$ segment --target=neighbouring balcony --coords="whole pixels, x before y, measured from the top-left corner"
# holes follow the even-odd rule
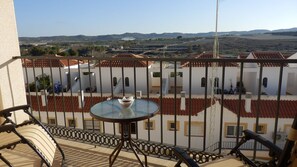
[[[250,129],[257,132],[282,147],[285,141],[287,132],[297,112],[297,90],[294,85],[297,78],[296,60],[268,56],[275,53],[266,53],[266,58],[240,59],[220,58],[214,59],[206,55],[185,59],[173,58],[148,58],[128,54],[124,55],[118,55],[114,58],[62,57],[51,56],[45,57],[14,57],[22,60],[24,76],[28,104],[32,106],[32,114],[42,122],[46,124],[52,134],[59,139],[66,154],[67,164],[74,166],[78,163],[76,157],[82,158],[81,162],[85,162],[89,166],[107,163],[104,159],[119,142],[120,131],[118,124],[99,121],[92,118],[89,113],[91,106],[109,98],[121,98],[126,95],[155,101],[161,109],[157,115],[148,120],[135,122],[131,124],[132,137],[140,148],[149,155],[148,166],[173,166],[176,160],[172,150],[173,146],[178,146],[187,150],[198,163],[204,163],[218,158],[225,154],[240,141],[243,129]],[[261,144],[250,142],[243,146],[245,150],[254,160],[264,160],[268,158],[268,152]],[[128,157],[123,151],[114,166],[137,166],[137,161],[134,156]],[[21,147],[19,151],[21,156],[28,151]],[[73,152],[74,147],[80,148]]]

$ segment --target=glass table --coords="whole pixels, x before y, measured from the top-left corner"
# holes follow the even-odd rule
[[[90,115],[94,118],[103,121],[116,123],[120,123],[121,127],[121,140],[117,147],[114,149],[109,158],[109,162],[110,166],[112,166],[119,153],[124,145],[125,141],[132,150],[138,160],[142,166],[147,166],[147,156],[135,143],[131,137],[131,125],[130,127],[131,122],[135,122],[150,118],[154,116],[159,110],[159,106],[154,102],[148,100],[140,99],[135,99],[131,107],[127,108],[123,108],[119,103],[118,99],[113,99],[98,103],[91,107]],[[144,164],[140,159],[136,151],[138,151],[144,155],[145,160]]]

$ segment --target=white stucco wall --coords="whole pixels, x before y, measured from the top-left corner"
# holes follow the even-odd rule
[[[204,95],[205,87],[201,87],[201,78],[205,77],[205,72],[206,72],[204,67],[193,67],[192,70],[192,94]],[[225,70],[225,75],[224,88],[225,90],[229,90],[232,83],[233,89],[234,89],[236,85],[237,77],[237,67],[226,67]],[[190,89],[189,86],[190,77],[189,73],[189,68],[184,68],[183,77],[183,91],[184,89],[188,95]],[[222,86],[222,68],[220,67],[217,68],[217,73],[213,73],[219,78],[219,87],[221,90]],[[208,94],[210,94],[211,93],[210,84],[211,86],[212,69],[210,68],[208,68],[208,77],[207,81],[208,89]]]
[[[297,95],[297,85],[296,87],[297,79],[297,72],[296,74],[297,68],[293,67],[290,67],[289,71],[288,72],[287,88],[287,92],[293,95]]]
[[[1,0],[0,3],[0,63],[0,73],[1,79],[0,86],[1,92],[0,96],[2,96],[0,109],[2,109],[18,105],[22,105],[27,103],[26,101],[24,81],[21,61],[20,59],[16,60],[11,58],[15,56],[20,56],[20,54],[18,38],[14,6],[13,0]],[[16,122],[20,122],[28,118],[24,114],[19,114],[15,115]]]
[[[264,88],[265,92],[269,95],[277,95],[279,84],[280,68],[274,67],[266,67],[262,69],[264,70],[263,71],[262,78],[267,77],[268,79],[268,83],[267,88]],[[281,95],[285,95],[286,93],[287,86],[288,74],[288,68],[286,67],[283,68],[283,73],[281,85]],[[263,81],[262,82],[263,84]]]
[[[147,90],[147,83],[146,72],[146,68],[136,68],[136,91],[141,90],[143,94],[146,94]],[[110,67],[107,68],[103,67],[101,68],[102,86],[102,92],[105,93],[111,93],[111,84],[112,86],[111,79]],[[133,94],[134,92],[134,69],[132,68],[124,68],[124,78],[127,77],[129,78],[129,87],[125,86],[125,93],[128,93]],[[112,77],[116,77],[118,81],[120,77],[121,79],[122,77],[122,69],[120,68],[113,68],[112,71]],[[99,89],[100,87],[100,76],[98,71],[97,73],[95,69],[96,77],[97,90],[100,91]],[[124,80],[123,78],[123,82],[125,82]]]

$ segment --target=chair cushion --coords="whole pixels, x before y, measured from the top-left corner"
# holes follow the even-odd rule
[[[21,126],[16,128],[17,132],[21,134],[21,135],[32,143],[33,145],[45,158],[51,165],[53,162],[56,149],[56,145],[55,143],[45,130],[40,126],[36,124],[26,124],[28,125]]]

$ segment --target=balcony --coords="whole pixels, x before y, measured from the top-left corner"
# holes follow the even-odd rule
[[[113,150],[113,148],[100,147],[96,147],[93,145],[87,144],[80,142],[76,142],[63,139],[58,139],[58,143],[61,145],[64,152],[67,158],[64,166],[109,166],[108,160],[109,156]],[[3,156],[9,159],[12,164],[16,167],[32,167],[34,163],[41,161],[32,150],[25,145],[22,144],[17,146],[14,150],[5,150],[1,152]],[[140,166],[134,155],[130,152],[123,151],[120,154],[116,161],[115,160],[114,166],[120,166],[118,167],[127,166]],[[169,167],[174,166],[176,162],[171,160],[162,159],[154,157],[148,157],[148,165],[156,167]],[[58,165],[61,161],[61,157],[59,154],[55,154],[55,160],[53,166],[60,166]],[[5,166],[5,164],[0,160],[0,166]],[[140,157],[143,159],[143,156]]]
[[[293,59],[286,59],[273,55],[279,53],[250,53],[253,58],[241,59],[220,58],[215,59],[203,54],[197,57],[185,59],[171,58],[148,58],[132,55],[118,55],[112,58],[60,57],[55,56],[41,57],[14,57],[14,59],[21,59],[23,66],[23,75],[25,82],[27,101],[33,108],[32,113],[37,119],[46,124],[50,131],[54,135],[63,143],[77,142],[70,146],[62,145],[66,152],[66,157],[82,157],[82,154],[89,154],[88,151],[99,150],[99,154],[109,154],[105,150],[112,149],[118,144],[120,132],[118,124],[99,121],[92,118],[89,113],[91,106],[109,98],[120,98],[124,96],[133,96],[137,98],[149,99],[158,103],[161,111],[155,116],[148,120],[132,123],[132,137],[137,141],[137,145],[149,155],[148,163],[152,166],[160,164],[167,166],[173,166],[175,159],[172,149],[173,145],[187,149],[198,163],[204,163],[218,158],[227,153],[239,141],[243,129],[252,129],[282,147],[285,141],[286,133],[297,112],[296,90],[293,85],[297,75],[294,65],[297,61]],[[268,156],[267,150],[262,145],[252,142],[243,146],[246,151],[255,160],[266,160]],[[121,156],[116,162],[123,166],[136,162],[135,157],[125,158]],[[82,149],[74,154],[70,151],[74,145]],[[92,165],[99,165],[93,159],[85,159]],[[68,158],[67,163],[76,164],[75,159]],[[260,57],[264,54],[265,58]]]

